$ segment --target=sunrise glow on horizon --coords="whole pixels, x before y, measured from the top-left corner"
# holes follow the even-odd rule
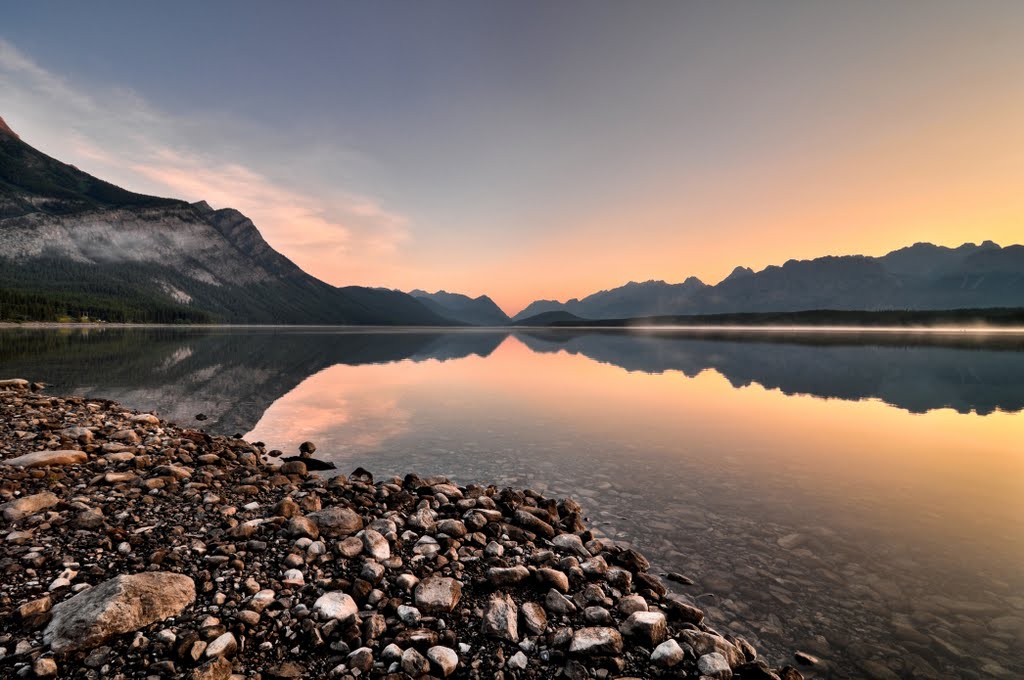
[[[311,274],[336,285],[362,285],[488,295],[511,315],[537,299],[567,300],[634,281],[680,282],[691,275],[714,285],[740,265],[758,270],[793,259],[852,254],[878,255],[922,241],[948,246],[992,240],[1004,246],[1024,241],[1024,4],[1007,2],[911,2],[895,4],[717,3],[463,3],[331,5],[301,15],[274,3],[218,3],[198,23],[186,12],[129,3],[103,19],[80,4],[12,7],[0,29],[0,114],[23,139],[46,153],[134,191],[235,208],[252,218],[268,242]],[[91,26],[110,21],[103,45],[90,40]],[[163,27],[157,36],[117,28],[156,23]],[[46,17],[46,35],[33,29]]]

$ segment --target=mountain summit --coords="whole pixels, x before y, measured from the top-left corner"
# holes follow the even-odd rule
[[[443,325],[452,323],[402,292],[352,286],[339,288],[312,277],[270,246],[252,222],[239,211],[132,193],[51,158],[23,142],[4,123],[0,136],[0,319],[98,318],[113,321],[320,324]]]
[[[7,124],[3,117],[0,117],[0,135],[6,135],[14,138],[15,139],[21,139]]]

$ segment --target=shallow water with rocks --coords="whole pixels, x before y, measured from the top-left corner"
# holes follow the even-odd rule
[[[604,540],[643,551],[658,573],[679,573],[683,582],[665,582],[705,610],[708,622],[741,636],[775,664],[794,663],[795,652],[814,663],[799,666],[806,677],[1019,677],[1024,660],[1024,344],[1019,338],[904,334],[818,335],[516,331],[354,333],[329,330],[100,330],[84,332],[0,331],[0,357],[7,372],[53,383],[55,391],[105,397],[213,432],[242,434],[293,456],[303,440],[316,442],[316,457],[336,463],[343,472],[360,465],[380,474],[445,474],[461,485],[476,482],[523,487],[579,501],[589,526]]]

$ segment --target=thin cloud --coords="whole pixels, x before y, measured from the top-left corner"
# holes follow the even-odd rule
[[[386,208],[371,197],[356,195],[326,185],[319,176],[303,176],[302,148],[296,148],[292,157],[260,158],[260,137],[269,133],[246,122],[228,120],[216,113],[197,117],[169,116],[132,91],[114,87],[86,92],[39,65],[9,42],[0,38],[0,89],[5,93],[2,114],[23,139],[50,154],[95,175],[135,191],[210,203],[215,208],[234,207],[252,219],[269,243],[311,273],[338,285],[372,281],[410,238],[408,218]],[[317,148],[317,156],[329,153],[337,165],[357,155],[352,150]],[[271,176],[275,167],[288,167],[292,180]],[[211,149],[210,137],[220,141]],[[236,150],[228,158],[225,148]]]

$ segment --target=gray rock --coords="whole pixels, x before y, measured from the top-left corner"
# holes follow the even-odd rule
[[[77,450],[54,450],[50,451],[39,451],[0,461],[0,465],[17,466],[28,468],[32,468],[48,466],[59,466],[81,464],[88,460],[88,456],[85,452]]]
[[[631,614],[620,626],[620,632],[630,637],[637,638],[649,647],[657,645],[664,641],[667,635],[667,624],[665,615],[659,611],[638,611]]]
[[[514,670],[525,670],[528,664],[528,657],[521,651],[517,651],[507,662],[507,667]]]
[[[489,600],[484,611],[482,630],[485,635],[518,643],[519,638],[517,625],[518,619],[518,608],[510,596],[506,594],[493,594]]]
[[[558,590],[564,593],[568,592],[569,586],[568,578],[565,573],[555,569],[545,567],[537,570],[536,575],[539,582],[543,585],[549,586]]]
[[[461,584],[453,578],[432,576],[425,579],[416,587],[414,596],[417,607],[424,612],[434,614],[451,612],[461,597]]]
[[[416,678],[429,672],[430,668],[429,661],[415,649],[411,647],[403,651],[400,664],[403,671],[414,678]]]
[[[574,603],[566,598],[556,590],[552,588],[549,591],[545,599],[545,607],[547,611],[557,616],[562,616],[572,614],[576,612],[577,608]]]
[[[652,653],[650,658],[652,663],[666,667],[672,667],[683,661],[685,655],[684,651],[674,639],[669,639],[656,647]]]
[[[704,612],[700,609],[690,604],[680,596],[673,593],[669,593],[664,597],[664,601],[667,606],[669,614],[672,619],[694,624],[700,624],[704,618]]]
[[[459,520],[449,519],[445,519],[436,523],[436,531],[447,535],[454,538],[462,538],[468,533],[464,523]]]
[[[234,635],[229,632],[225,632],[209,643],[206,648],[205,653],[206,658],[223,657],[227,658],[234,655],[237,650],[237,641]]]
[[[336,620],[345,625],[352,623],[358,614],[358,606],[351,596],[339,591],[326,593],[316,600],[313,606],[313,611],[319,614],[324,620]]]
[[[427,653],[427,657],[441,673],[442,677],[446,677],[455,672],[459,662],[458,654],[452,649],[444,646],[433,646],[428,649]]]
[[[529,577],[530,573],[528,569],[522,565],[505,568],[501,567],[493,567],[487,570],[487,578],[490,583],[495,586],[502,586],[515,585],[520,583]]]
[[[231,662],[221,656],[210,660],[201,666],[193,670],[190,676],[191,680],[229,680],[232,674],[232,667]]]
[[[732,644],[720,636],[707,632],[691,630],[681,630],[678,635],[679,639],[692,647],[698,657],[708,654],[717,653],[723,656],[728,662],[730,667],[736,667],[746,661],[745,655]]]
[[[574,633],[571,640],[569,649],[570,653],[582,655],[616,655],[621,653],[623,649],[623,639],[619,632],[613,628],[605,627],[587,627],[579,630]]]
[[[376,560],[381,561],[388,559],[391,555],[390,545],[385,537],[376,530],[368,529],[363,532],[363,541],[366,552]]]
[[[178,615],[195,600],[196,593],[194,581],[186,575],[155,571],[131,575],[118,576],[58,604],[52,608],[52,618],[44,633],[44,640],[57,653],[95,647],[116,635],[137,630],[152,623]]]
[[[732,678],[732,671],[729,662],[721,653],[713,652],[699,656],[698,663],[698,669],[702,676],[719,680],[728,680]]]
[[[315,523],[322,535],[331,538],[345,537],[354,534],[363,529],[363,521],[359,514],[350,508],[339,506],[333,506],[310,514],[306,516]]]
[[[584,546],[581,538],[578,535],[567,533],[556,535],[551,541],[553,545],[561,551],[566,553],[571,554],[586,560],[591,558],[591,553]]]
[[[312,539],[317,539],[320,534],[319,528],[317,524],[307,516],[303,516],[299,515],[291,518],[288,523],[287,528],[288,535],[292,537],[306,537]]]
[[[584,611],[584,616],[585,622],[589,625],[608,625],[612,623],[611,615],[605,607],[595,606],[589,606]]]
[[[397,609],[397,614],[402,623],[409,627],[415,627],[419,625],[421,618],[421,613],[417,608],[406,605],[400,605]]]
[[[534,602],[527,602],[522,605],[521,609],[523,621],[530,633],[536,635],[540,635],[545,632],[547,625],[547,616],[544,607],[538,603]]]
[[[617,608],[620,613],[627,616],[638,611],[643,612],[648,611],[648,603],[642,596],[633,594],[622,597],[617,604]]]
[[[0,506],[4,520],[9,523],[17,522],[40,511],[58,504],[60,499],[52,492],[43,492],[13,500]]]
[[[604,577],[607,573],[609,568],[605,558],[598,556],[584,561],[580,566],[585,575],[589,578],[595,579]]]
[[[363,673],[367,672],[372,668],[374,659],[372,650],[367,647],[360,647],[349,654],[347,658],[347,665],[353,669],[357,669]]]
[[[548,539],[554,538],[555,534],[553,527],[549,524],[536,516],[523,510],[517,510],[513,516],[515,523],[529,531]]]

